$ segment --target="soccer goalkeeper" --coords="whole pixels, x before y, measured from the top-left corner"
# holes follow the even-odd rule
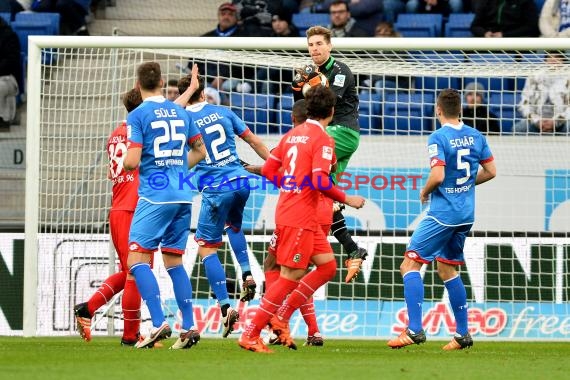
[[[360,138],[358,119],[358,112],[359,100],[354,76],[348,66],[332,57],[331,31],[325,27],[315,26],[310,28],[306,31],[309,52],[313,62],[319,69],[315,70],[312,66],[297,70],[292,85],[295,101],[303,98],[303,88],[307,83],[311,86],[322,85],[317,76],[319,72],[325,75],[331,88],[337,96],[333,119],[325,131],[335,140],[335,152],[337,159],[337,169],[332,181],[337,182],[336,175],[343,172],[346,168],[349,160],[358,147]],[[368,252],[356,244],[347,230],[346,224],[342,211],[342,207],[337,206],[333,215],[333,222],[331,230],[336,239],[342,244],[344,249],[349,254],[346,263],[348,272],[345,279],[346,283],[352,281],[360,271],[360,267]]]

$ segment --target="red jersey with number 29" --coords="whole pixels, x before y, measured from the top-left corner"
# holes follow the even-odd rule
[[[138,200],[139,172],[138,167],[136,170],[128,172],[123,168],[123,161],[127,152],[127,130],[126,123],[124,120],[111,134],[108,140],[107,146],[107,150],[109,161],[109,179],[113,182],[112,195],[112,210],[119,210],[134,211]]]
[[[317,210],[320,204],[319,199],[320,195],[319,184],[312,185],[312,172],[321,171],[329,175],[334,153],[334,142],[326,133],[321,124],[309,118],[305,123],[298,125],[287,133],[272,152],[268,160],[278,160],[283,170],[283,178],[280,185],[280,196],[277,204],[275,220],[276,225],[283,225],[316,231],[319,227],[317,215]]]

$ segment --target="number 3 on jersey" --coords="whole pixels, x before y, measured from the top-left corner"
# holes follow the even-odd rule
[[[177,157],[183,155],[186,138],[185,134],[177,131],[177,127],[185,128],[185,124],[183,120],[174,119],[169,121],[163,120],[153,121],[150,126],[154,129],[163,129],[164,134],[156,137],[153,144],[155,158]],[[177,149],[167,149],[163,148],[164,145],[169,143],[172,141],[179,141],[181,146]]]
[[[295,144],[289,148],[289,149],[286,154],[286,155],[289,159],[288,167],[284,170],[285,183],[288,184],[293,178],[296,166],[296,161],[298,154],[298,148]]]

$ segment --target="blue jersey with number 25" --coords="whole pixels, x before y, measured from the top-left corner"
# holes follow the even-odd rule
[[[231,190],[236,186],[222,186],[228,183],[238,178],[247,178],[249,174],[240,163],[236,148],[235,139],[236,135],[242,137],[246,136],[250,131],[243,121],[232,111],[228,107],[214,105],[204,102],[190,105],[186,108],[192,120],[193,125],[197,127],[203,138],[207,153],[206,158],[196,165],[196,176],[195,176],[199,190],[219,188],[223,190]]]
[[[479,167],[479,164],[492,161],[493,157],[485,137],[477,130],[461,123],[457,125],[445,124],[429,136],[428,143],[428,150],[430,161],[430,167],[445,165],[445,178],[443,182],[431,195],[431,202],[428,214],[442,224],[451,225],[469,224],[474,222],[475,192],[475,181]]]
[[[127,120],[127,130],[129,147],[142,147],[140,171],[139,198],[154,203],[191,203],[192,198],[191,185],[184,182],[190,180],[187,155],[190,143],[200,137],[200,133],[191,123],[187,113],[182,107],[160,96],[154,96],[144,100],[142,104],[129,114]]]

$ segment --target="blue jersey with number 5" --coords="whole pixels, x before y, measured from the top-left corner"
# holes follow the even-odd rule
[[[188,160],[187,155],[190,143],[200,137],[199,131],[192,125],[187,113],[183,108],[161,96],[154,96],[144,100],[142,104],[129,114],[127,120],[127,134],[130,147],[142,147],[142,153],[140,167],[139,197],[152,203],[191,203],[192,195],[189,191],[190,185],[184,182],[189,180]]]
[[[473,223],[474,219],[475,195],[475,180],[478,172],[479,164],[491,161],[493,157],[485,138],[479,131],[462,123],[457,126],[446,124],[429,136],[428,143],[428,152],[430,160],[430,167],[445,165],[445,178],[443,182],[431,195],[431,202],[428,214],[442,224],[449,225],[457,225]]]
[[[206,158],[197,164],[195,177],[199,190],[217,188],[231,190],[236,188],[235,184],[228,186],[222,186],[239,178],[247,178],[249,174],[240,163],[236,148],[235,136],[245,137],[250,131],[243,121],[232,111],[228,107],[213,105],[206,102],[202,102],[186,107],[194,125],[202,135],[207,152]]]

